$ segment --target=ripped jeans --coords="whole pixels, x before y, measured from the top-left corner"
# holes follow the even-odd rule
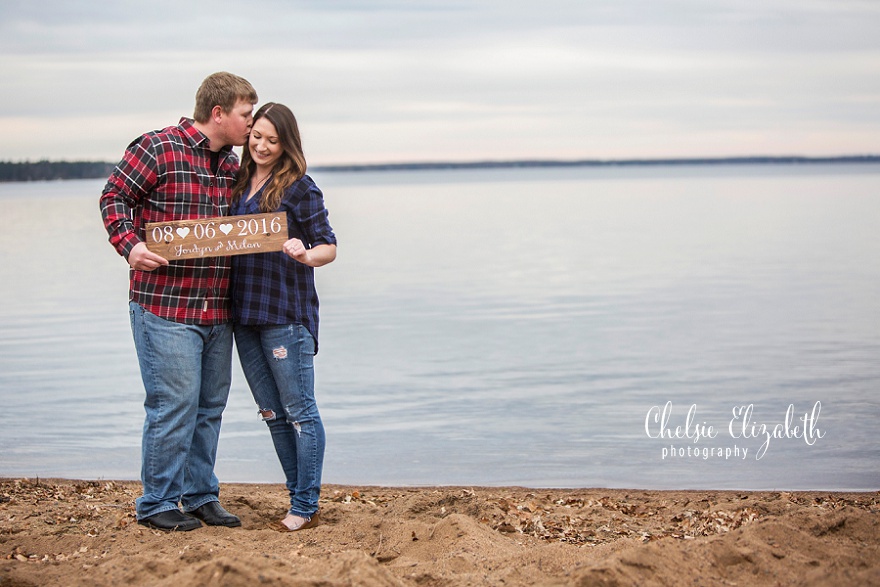
[[[318,510],[325,443],[325,433],[315,399],[313,358],[315,353],[315,341],[306,328],[299,324],[254,326],[236,324],[234,332],[236,345],[242,368],[258,408],[258,412],[269,427],[276,453],[286,478],[286,485],[290,494],[290,514],[308,518]]]

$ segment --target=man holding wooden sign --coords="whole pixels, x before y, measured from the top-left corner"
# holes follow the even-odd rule
[[[209,525],[240,526],[240,520],[219,505],[219,483],[213,471],[222,414],[225,408],[231,382],[232,334],[229,293],[231,262],[227,252],[212,249],[209,254],[192,241],[182,248],[195,249],[198,254],[157,253],[148,246],[152,237],[161,237],[158,242],[177,240],[201,230],[201,236],[216,235],[226,220],[231,189],[240,163],[231,148],[246,144],[258,95],[246,79],[224,72],[209,75],[197,90],[194,120],[183,118],[178,125],[145,134],[131,143],[107,182],[100,200],[102,215],[111,243],[130,265],[130,316],[146,396],[142,449],[143,496],[136,500],[138,523],[164,531],[196,529],[204,522]],[[251,244],[261,242],[273,227],[269,219],[267,230],[251,236]]]

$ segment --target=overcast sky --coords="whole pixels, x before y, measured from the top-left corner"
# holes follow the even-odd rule
[[[310,164],[456,160],[619,158],[766,155],[831,155],[880,153],[880,0],[549,0],[525,3],[514,0],[252,1],[0,0],[0,129],[0,160],[52,159],[117,161],[126,145],[142,132],[173,124],[192,113],[194,93],[202,79],[213,71],[228,70],[250,79],[262,101],[278,101],[290,105],[299,120]]]

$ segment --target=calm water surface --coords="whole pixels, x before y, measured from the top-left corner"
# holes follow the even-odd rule
[[[880,488],[880,398],[880,165],[603,168],[313,174],[324,192],[340,245],[338,261],[317,271],[322,304],[321,351],[316,360],[318,397],[328,436],[324,482],[361,484],[448,484],[606,487],[872,490]],[[96,203],[103,180],[0,185],[4,222],[0,237],[0,476],[137,479],[143,394],[128,323],[127,266],[107,242]],[[283,477],[238,365],[224,421],[217,470],[220,481],[279,482]]]

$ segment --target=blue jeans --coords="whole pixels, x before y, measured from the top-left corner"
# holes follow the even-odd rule
[[[325,433],[315,399],[313,358],[315,353],[315,341],[306,328],[298,324],[261,326],[237,325],[235,327],[235,341],[242,367],[258,408],[258,412],[269,427],[276,453],[286,478],[286,486],[290,494],[290,514],[310,518],[318,509],[325,443]]]
[[[179,502],[187,513],[211,501],[218,501],[219,485],[214,470],[222,413],[226,405],[231,379],[232,328],[230,324],[207,326],[182,324],[160,318],[144,310],[138,303],[130,302],[131,325],[146,395],[144,405],[146,413],[142,441],[142,468],[143,496],[136,500],[137,518],[141,519],[166,511],[177,509]]]

